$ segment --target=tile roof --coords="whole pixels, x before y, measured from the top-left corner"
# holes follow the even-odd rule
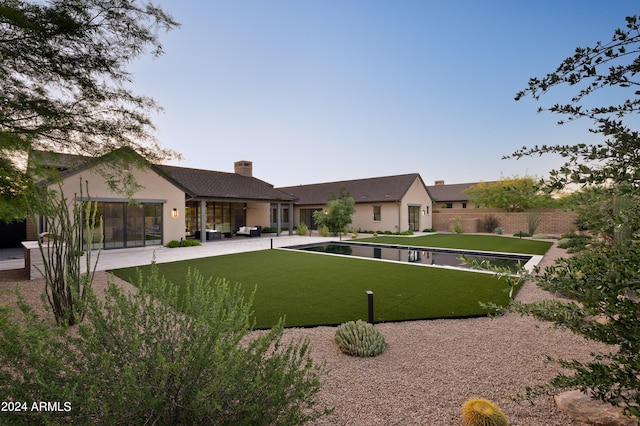
[[[295,197],[276,189],[270,184],[257,178],[245,176],[239,174],[163,165],[149,165],[152,169],[185,192],[189,197],[196,197],[253,201],[277,201],[290,202],[295,201]],[[101,157],[92,157],[43,151],[34,151],[31,156],[30,161],[36,161],[39,165],[58,170],[63,178],[69,176],[108,159],[112,152]],[[133,150],[124,152],[126,154],[139,156]]]
[[[397,201],[401,200],[412,184],[418,179],[422,180],[418,173],[410,174],[333,182],[304,185],[276,188],[282,191],[290,194],[298,199],[297,204],[301,205],[326,204],[328,198],[331,193],[337,195],[343,185],[345,189],[353,197],[356,203],[361,202],[374,202]]]
[[[252,200],[263,201],[294,201],[295,197],[277,189],[272,185],[257,178],[240,175],[240,174],[163,165],[157,165],[155,169],[161,171],[162,175],[182,189],[191,197]]]

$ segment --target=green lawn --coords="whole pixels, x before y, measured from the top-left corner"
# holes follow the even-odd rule
[[[256,289],[254,308],[257,328],[268,328],[275,324],[281,316],[286,316],[286,326],[336,325],[351,320],[367,319],[367,289],[374,292],[376,321],[389,321],[476,316],[486,314],[478,302],[508,303],[504,281],[497,280],[493,275],[475,272],[470,272],[420,266],[279,250],[260,251],[159,264],[160,274],[175,284],[183,283],[188,268],[197,269],[205,276],[226,278],[233,283],[241,283],[247,294]],[[135,267],[111,271],[116,275],[130,282],[135,275]],[[150,266],[140,268],[148,272]]]
[[[439,248],[451,248],[463,250],[476,250],[527,254],[542,255],[546,253],[552,244],[552,242],[493,235],[457,234],[432,234],[428,235],[415,237],[399,236],[381,236],[369,238],[356,239],[355,241],[388,244],[410,245],[415,246]]]

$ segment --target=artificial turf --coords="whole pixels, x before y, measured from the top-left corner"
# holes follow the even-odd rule
[[[269,328],[278,322],[280,317],[286,317],[286,326],[304,326],[333,325],[357,319],[367,320],[367,290],[374,292],[374,317],[376,322],[440,318],[454,318],[484,315],[489,312],[480,306],[480,302],[491,302],[503,305],[509,301],[505,282],[490,274],[352,258],[281,250],[259,251],[158,264],[159,273],[175,284],[183,283],[188,269],[196,269],[206,277],[220,277],[241,285],[247,294],[256,289],[253,307],[257,328]],[[125,268],[112,271],[115,275],[131,282],[136,275],[136,268]],[[148,274],[150,266],[140,268],[144,274]]]
[[[494,235],[460,234],[430,234],[416,237],[408,236],[390,236],[384,235],[376,237],[357,239],[353,241],[366,242],[372,242],[384,244],[405,245],[439,248],[450,248],[462,250],[474,250],[498,252],[516,253],[540,255],[544,255],[552,245],[553,242]]]

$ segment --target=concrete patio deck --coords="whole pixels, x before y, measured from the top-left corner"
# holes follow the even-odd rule
[[[106,250],[101,250],[96,270],[100,271],[128,267],[147,265],[151,263],[154,258],[157,263],[165,263],[175,261],[237,253],[283,247],[292,245],[334,240],[337,237],[330,237],[286,235],[278,236],[266,234],[260,237],[237,237],[204,243],[200,246],[177,248],[169,248],[162,246],[154,246],[122,249]],[[11,255],[5,256],[0,260],[0,270],[24,269],[25,265],[24,257],[19,254],[22,249],[11,251]],[[32,264],[31,271],[32,280],[42,276]],[[92,255],[95,260],[98,251],[94,251]],[[31,257],[39,257],[39,253],[34,253]]]

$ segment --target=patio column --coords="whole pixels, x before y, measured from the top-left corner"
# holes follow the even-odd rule
[[[277,212],[276,216],[277,228],[277,236],[279,236],[281,235],[282,221],[282,211],[281,204],[279,201],[277,204]]]
[[[290,203],[289,204],[289,234],[290,236],[293,235],[294,219],[294,207],[292,202]]]
[[[200,240],[202,243],[206,242],[206,200],[201,200],[200,203]]]

